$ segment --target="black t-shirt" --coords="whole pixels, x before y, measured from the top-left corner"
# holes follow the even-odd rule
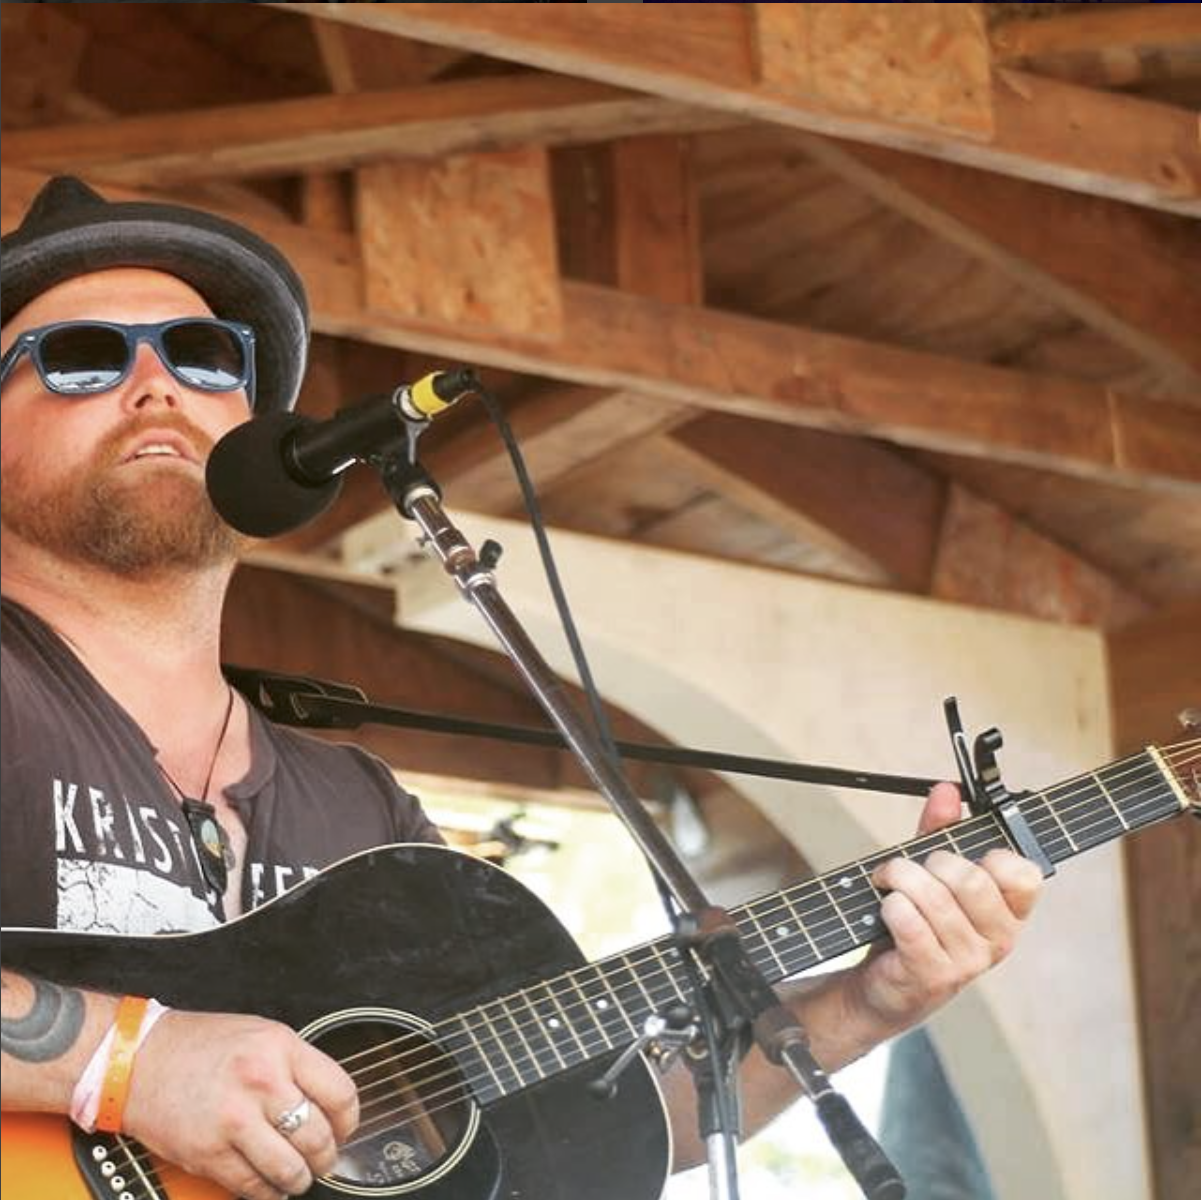
[[[31,611],[6,598],[0,604],[0,739],[0,916],[7,927],[40,927],[137,935],[201,930],[222,921],[220,898],[204,879],[198,850],[174,792],[158,768],[153,744],[126,711],[104,690],[61,637]],[[271,723],[251,708],[252,765],[246,777],[225,791],[249,835],[242,885],[242,908],[249,910],[349,854],[392,842],[437,842],[442,840],[415,798],[398,787],[384,762],[355,746],[329,744]]]

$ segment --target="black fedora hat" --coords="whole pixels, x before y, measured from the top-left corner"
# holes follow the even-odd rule
[[[231,221],[187,207],[151,202],[110,202],[75,177],[59,176],[44,184],[18,228],[0,241],[0,322],[5,323],[46,289],[82,274],[118,267],[142,267],[169,273],[189,284],[202,296],[217,317],[249,323],[256,331],[256,412],[292,409],[304,374],[309,330],[307,305],[302,281],[280,252],[263,239]]]

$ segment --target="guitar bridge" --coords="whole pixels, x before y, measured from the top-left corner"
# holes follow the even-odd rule
[[[159,1182],[147,1152],[136,1143],[119,1135],[98,1132],[90,1134],[72,1125],[72,1149],[81,1178],[93,1200],[167,1200],[167,1194]]]

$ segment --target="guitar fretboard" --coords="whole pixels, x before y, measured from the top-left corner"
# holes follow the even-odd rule
[[[665,937],[489,1002],[439,1024],[438,1038],[453,1054],[477,1101],[485,1104],[631,1043],[643,1033],[645,1022],[691,994],[686,971],[673,940]],[[985,813],[736,908],[732,914],[751,957],[771,983],[805,971],[885,935],[880,916],[881,893],[871,882],[876,866],[897,855],[920,860],[941,847],[977,862],[993,849],[1014,848],[998,816]],[[1019,800],[1018,807],[1053,864],[1180,812],[1184,805],[1183,792],[1155,750],[1147,750]]]

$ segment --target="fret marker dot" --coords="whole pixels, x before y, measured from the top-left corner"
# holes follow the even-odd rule
[[[852,888],[852,880],[848,876],[844,876],[839,879],[838,884],[840,887],[846,890]]]
[[[775,933],[778,938],[785,938],[790,934],[791,930],[787,924],[782,924],[775,928]]]
[[[595,1006],[599,1010],[604,1010],[608,1008],[609,1004],[607,1000],[602,998],[597,1000]]]
[[[872,926],[875,922],[875,917],[870,914],[861,918],[861,923],[866,926]]]
[[[558,1018],[550,1017],[547,1023],[549,1027],[554,1030],[560,1028],[560,1022]]]

